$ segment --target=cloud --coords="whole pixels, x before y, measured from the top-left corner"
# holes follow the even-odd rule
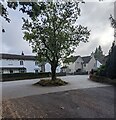
[[[101,3],[99,2],[88,2],[84,4],[80,4],[81,11],[81,15],[77,21],[77,23],[83,25],[83,26],[87,26],[90,31],[91,29],[91,34],[89,40],[89,42],[85,43],[80,43],[80,44],[77,48],[74,54],[76,55],[80,54],[81,55],[90,55],[91,52],[95,50],[95,48],[101,45],[103,49],[105,54],[107,54],[111,46],[113,39],[113,30],[110,24],[110,22],[109,18],[110,14],[114,14],[114,3],[110,2]],[[18,11],[14,11],[9,9],[9,17],[11,18],[11,22],[10,24],[5,21],[3,21],[3,25],[6,31],[3,35],[2,48],[2,52],[11,53],[15,53],[20,54],[23,50],[25,54],[32,54],[32,50],[30,46],[29,48],[29,43],[23,40],[23,33],[21,29],[22,25],[22,16],[26,16],[25,15]]]
[[[109,50],[109,46],[111,47],[112,42],[114,39],[114,31],[110,24],[110,22],[109,18],[110,14],[114,14],[114,3],[106,2],[108,3],[89,2],[84,5],[81,5],[82,9],[81,14],[81,16],[77,22],[85,26],[87,26],[90,31],[91,29],[91,34],[89,40],[89,42],[85,44],[83,43],[82,42],[78,48],[77,47],[75,54],[74,52],[75,56],[77,54],[86,55],[90,55],[92,51],[94,51],[96,47],[99,47],[97,46],[101,45],[105,54],[107,54]]]
[[[8,12],[11,14],[9,16],[11,20],[11,23],[7,23],[6,21],[3,21],[3,24],[6,32],[4,34],[3,32],[2,39],[3,37],[2,41],[3,45],[2,43],[2,51],[8,53],[14,53],[19,54],[23,51],[28,54],[32,54],[32,52],[30,51],[32,51],[31,47],[30,47],[28,42],[23,40],[23,36],[22,25],[23,23],[21,17],[22,19],[22,13],[21,13],[17,11],[12,11]]]

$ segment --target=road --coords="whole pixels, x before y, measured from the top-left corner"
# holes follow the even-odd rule
[[[109,85],[98,83],[88,80],[88,75],[76,75],[74,76],[67,76],[61,77],[61,79],[66,81],[70,83],[69,84],[65,86],[53,87],[48,87],[34,86],[33,84],[37,82],[38,80],[39,82],[39,79],[27,80],[13,81],[0,83],[1,85],[0,84],[0,89],[2,89],[2,99],[4,100],[14,98],[18,98],[28,96],[34,95],[38,95],[42,94],[58,92],[63,91],[79,89],[90,88],[100,87],[111,86]]]
[[[3,109],[2,110],[2,114],[3,118],[12,118],[10,119],[17,118],[105,118],[103,119],[113,118],[115,117],[115,113],[114,107],[115,109],[114,98],[114,90],[113,86],[107,86],[105,87],[97,87],[81,89],[65,91],[61,92],[52,93],[40,95],[35,95],[26,97],[11,99],[3,101],[2,104]]]

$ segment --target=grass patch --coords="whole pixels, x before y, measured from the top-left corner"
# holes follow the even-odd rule
[[[69,83],[65,81],[64,81],[59,78],[56,78],[56,80],[47,79],[43,79],[33,85],[47,86],[63,86]]]

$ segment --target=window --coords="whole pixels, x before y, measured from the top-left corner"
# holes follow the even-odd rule
[[[13,70],[10,70],[10,73],[13,73]]]
[[[25,73],[26,72],[26,68],[21,68],[20,70],[19,68],[19,73]]]
[[[20,65],[23,65],[23,61],[20,61]]]
[[[19,69],[19,73],[25,73],[25,70],[21,69],[20,71]]]

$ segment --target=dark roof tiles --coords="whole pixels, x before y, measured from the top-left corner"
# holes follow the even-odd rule
[[[85,63],[89,63],[90,59],[91,61],[91,56],[86,56],[82,57],[82,58],[84,62]]]
[[[36,60],[36,56],[29,56],[23,55],[9,54],[0,54],[0,58],[5,59],[11,59],[24,60]]]
[[[77,60],[77,58],[81,56],[72,56],[70,57],[66,59],[65,59],[64,63],[70,62],[74,62],[73,63]]]

